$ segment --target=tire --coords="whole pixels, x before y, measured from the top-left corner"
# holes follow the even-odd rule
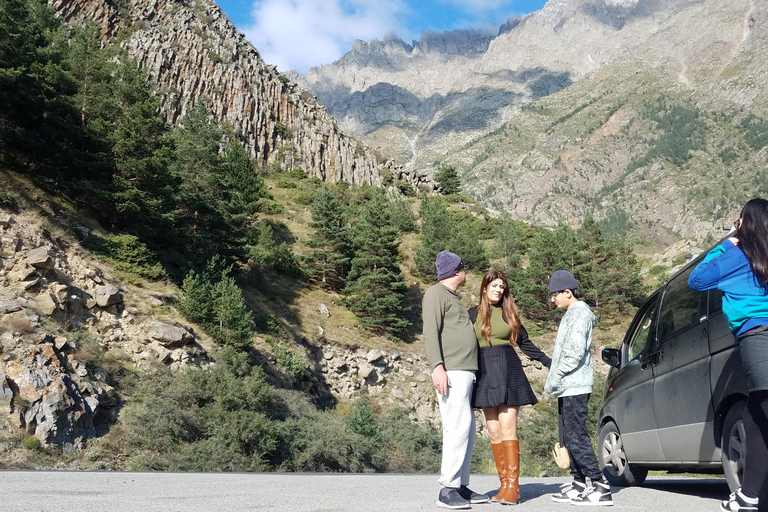
[[[622,487],[638,485],[642,485],[647,476],[648,470],[634,465],[629,462],[624,451],[622,437],[614,422],[608,422],[601,427],[598,439],[598,457],[600,465],[603,469],[603,473],[610,484]]]
[[[721,458],[723,469],[726,479],[731,491],[734,491],[741,486],[741,482],[743,477],[744,463],[744,458],[746,451],[746,438],[743,419],[744,413],[746,409],[746,400],[741,400],[733,405],[728,411],[725,417],[723,425],[721,445]]]

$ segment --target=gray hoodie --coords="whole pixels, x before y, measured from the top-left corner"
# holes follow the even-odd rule
[[[594,380],[593,375],[592,358],[590,349],[593,326],[597,323],[597,319],[585,302],[579,300],[567,310],[560,323],[557,334],[550,369],[544,389],[549,394],[556,397],[565,396],[572,396],[591,393]]]

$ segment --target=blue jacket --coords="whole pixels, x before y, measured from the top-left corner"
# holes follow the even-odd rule
[[[743,333],[759,325],[768,325],[768,294],[765,288],[759,285],[746,256],[743,251],[729,240],[725,241],[710,251],[705,258],[690,274],[688,283],[690,288],[699,291],[718,289],[723,292],[722,309],[732,333],[737,337]]]

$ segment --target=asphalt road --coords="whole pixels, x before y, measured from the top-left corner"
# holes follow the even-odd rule
[[[182,473],[77,472],[61,471],[2,471],[0,475],[0,509],[4,512],[43,512],[58,511],[85,512],[168,511],[189,512],[214,511],[275,511],[296,512],[335,511],[439,511],[435,504],[439,488],[436,475],[304,474]],[[695,479],[672,477],[650,477],[642,488],[614,488],[614,511],[702,512],[719,510],[719,501],[730,493],[724,479]],[[553,503],[549,497],[567,478],[523,478],[521,482],[522,503],[515,508],[492,503],[473,506],[473,510],[483,512],[523,510],[533,512],[578,509],[572,505]],[[476,492],[490,492],[498,488],[498,479],[493,475],[473,475],[470,485]]]

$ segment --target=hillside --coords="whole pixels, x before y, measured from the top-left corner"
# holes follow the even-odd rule
[[[169,115],[169,90],[158,88],[151,68],[133,46],[146,43],[142,30],[166,31],[150,19],[135,26],[119,26],[142,6],[124,4],[101,19],[109,22],[66,25],[40,0],[0,0],[0,64],[0,224],[2,248],[0,315],[4,411],[0,414],[3,467],[202,471],[435,471],[440,457],[433,390],[420,341],[420,304],[424,289],[434,282],[434,256],[445,247],[462,255],[473,271],[461,295],[467,306],[476,304],[480,276],[489,265],[505,269],[530,335],[549,352],[560,313],[550,310],[546,282],[554,268],[572,268],[601,320],[593,347],[615,346],[648,288],[683,258],[683,247],[674,248],[643,277],[631,245],[586,215],[576,230],[564,222],[554,229],[526,224],[508,215],[497,216],[469,198],[458,194],[422,194],[394,168],[377,169],[382,186],[317,175],[256,154],[217,115],[222,105],[198,101],[176,119]],[[533,460],[526,472],[556,471],[546,449],[553,441],[554,402],[542,396],[541,404],[524,412],[520,430],[529,429]],[[533,385],[540,392],[546,369],[524,360]],[[482,469],[489,459],[487,443],[479,442],[475,466]],[[193,21],[174,40],[201,36]],[[199,15],[178,4],[175,13],[188,21]]]
[[[359,43],[339,62],[313,68],[297,81],[315,93],[344,127],[381,151],[393,154],[406,168],[434,174],[436,161],[457,165],[467,194],[490,208],[508,211],[531,222],[553,225],[561,219],[575,223],[589,211],[605,224],[620,224],[620,230],[662,245],[680,238],[713,240],[747,198],[765,192],[765,131],[768,102],[765,85],[768,72],[765,4],[743,0],[725,3],[714,1],[550,1],[541,11],[530,14],[493,38],[485,51],[428,53],[396,41]],[[382,54],[395,55],[398,66],[382,64]]]

